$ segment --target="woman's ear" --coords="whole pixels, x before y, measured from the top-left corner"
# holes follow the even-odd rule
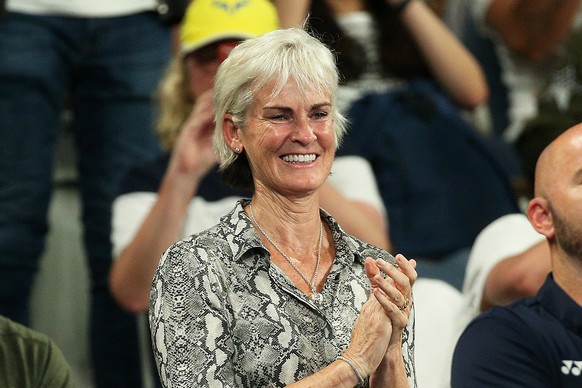
[[[232,115],[228,113],[224,115],[222,125],[223,130],[223,134],[226,143],[235,153],[240,154],[243,150],[242,142],[239,137],[239,129],[236,125],[233,120]]]
[[[529,202],[527,210],[527,215],[530,222],[536,231],[545,236],[549,239],[553,239],[555,235],[553,220],[551,213],[549,210],[549,205],[547,199],[540,197],[535,197]]]

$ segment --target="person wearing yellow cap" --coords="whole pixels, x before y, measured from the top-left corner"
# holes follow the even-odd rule
[[[112,238],[115,260],[110,273],[110,288],[117,301],[127,310],[138,313],[147,312],[152,280],[161,255],[167,247],[181,238],[201,231],[215,224],[242,197],[250,197],[252,193],[235,189],[223,183],[217,167],[217,157],[211,143],[214,128],[213,81],[220,63],[238,42],[279,28],[277,10],[271,2],[266,0],[227,1],[195,0],[189,5],[179,30],[179,47],[160,84],[158,98],[160,108],[157,129],[163,146],[167,152],[150,163],[137,166],[128,174],[113,205]],[[321,204],[336,216],[344,228],[378,246],[388,249],[385,212],[370,166],[361,158],[344,157],[334,163],[334,174],[322,189],[327,193]]]

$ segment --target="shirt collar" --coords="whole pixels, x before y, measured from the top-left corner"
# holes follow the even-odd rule
[[[260,248],[259,249],[267,250],[261,241],[259,236],[247,214],[245,213],[244,208],[251,200],[246,198],[239,200],[231,212],[221,218],[221,223],[223,226],[223,232],[233,253],[233,261],[240,261],[249,250]],[[361,249],[361,242],[344,232],[334,218],[324,210],[320,210],[324,221],[328,224],[331,229],[334,242],[336,249],[336,259],[344,264],[351,265],[356,260],[363,264],[368,255],[366,249]],[[370,255],[374,257],[378,257],[377,248],[370,246]],[[349,252],[354,253],[351,255],[340,255],[339,252]]]
[[[239,199],[234,208],[226,215],[221,218],[221,225],[223,230],[223,234],[227,240],[233,254],[233,261],[239,261],[244,254],[248,251],[257,248],[264,248],[254,228],[250,219],[244,211],[244,207],[251,201],[247,198]]]
[[[579,336],[582,336],[582,307],[575,302],[553,279],[553,274],[550,273],[542,287],[537,294],[537,298],[541,305],[560,321],[567,329],[575,333]]]

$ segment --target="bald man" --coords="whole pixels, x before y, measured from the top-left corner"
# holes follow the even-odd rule
[[[527,211],[529,221],[537,232],[546,237],[550,250],[551,272],[536,296],[519,300],[507,307],[495,307],[473,320],[460,337],[455,350],[452,369],[452,387],[529,387],[582,387],[582,124],[578,124],[562,134],[543,151],[537,162],[535,178],[535,198],[530,201]]]

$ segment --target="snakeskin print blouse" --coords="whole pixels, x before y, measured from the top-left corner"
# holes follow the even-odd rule
[[[394,259],[386,252],[346,234],[332,217],[322,211],[323,219],[331,228],[336,250],[336,257],[322,292],[324,300],[317,306],[290,281],[280,269],[270,263],[270,256],[243,209],[249,200],[241,200],[215,227],[181,240],[173,245],[164,253],[153,281],[149,315],[154,354],[162,383],[166,387],[281,387],[311,375],[334,361],[347,347],[350,342],[352,328],[360,309],[369,296],[369,282],[365,273],[364,261],[367,256],[380,257],[393,263]],[[410,387],[416,387],[413,357],[414,343],[414,314],[404,331],[402,345],[406,371]]]

